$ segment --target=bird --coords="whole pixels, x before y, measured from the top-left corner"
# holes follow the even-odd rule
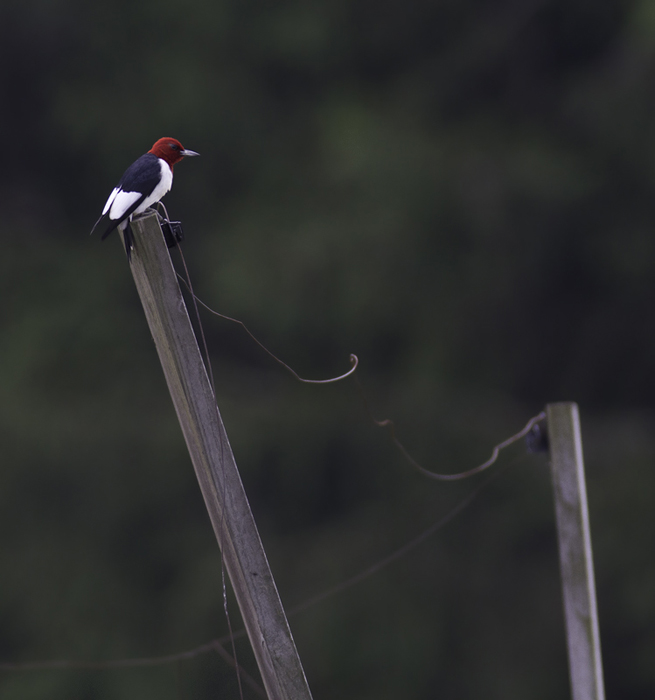
[[[147,208],[156,203],[171,189],[173,178],[173,167],[185,157],[200,156],[197,152],[184,148],[178,140],[170,137],[164,137],[157,140],[149,151],[141,156],[128,167],[107,200],[100,217],[93,227],[91,235],[97,230],[102,231],[102,241],[116,228],[123,233],[128,261],[131,261],[131,252],[133,248],[133,239],[129,223],[134,215],[144,212]]]

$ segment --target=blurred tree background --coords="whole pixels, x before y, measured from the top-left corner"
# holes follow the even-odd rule
[[[1,11],[0,123],[3,131],[0,380],[0,662],[63,659],[91,661],[162,655],[189,649],[225,634],[219,554],[118,238],[103,243],[87,235],[123,169],[161,136],[174,136],[203,157],[179,164],[167,207],[186,227],[185,249],[196,291],[211,306],[242,321],[303,376],[318,378],[344,372],[350,351],[360,356],[359,376],[376,417],[394,417],[400,438],[422,465],[451,473],[484,462],[493,447],[553,400],[574,400],[581,404],[607,696],[641,700],[655,694],[655,525],[652,515],[655,484],[655,244],[652,201],[655,182],[655,5],[645,0],[403,0],[160,1],[3,0]],[[290,619],[314,697],[366,700],[451,698],[548,699],[568,697],[568,676],[550,483],[546,459],[515,448],[502,461],[518,460],[445,529],[378,574]],[[353,380],[325,387],[300,386],[262,353],[238,327],[206,315],[205,322],[224,419],[284,603],[290,608],[361,571],[441,517],[480,482],[438,484],[414,473],[370,420]],[[0,672],[0,700],[238,698],[234,673],[213,653],[151,669]],[[246,643],[238,642],[240,661],[253,670]]]

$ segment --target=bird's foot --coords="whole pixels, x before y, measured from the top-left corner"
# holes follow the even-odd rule
[[[171,221],[168,215],[167,209],[163,203],[160,201],[156,204],[164,213],[157,212],[166,243],[169,249],[174,247],[185,238],[181,222],[177,221]]]

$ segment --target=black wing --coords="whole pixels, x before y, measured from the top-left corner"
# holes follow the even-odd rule
[[[125,192],[140,192],[140,197],[116,219],[111,219],[109,215],[111,208],[98,219],[91,232],[92,234],[98,229],[102,231],[102,241],[106,237],[133,213],[148,195],[155,189],[161,178],[161,168],[158,157],[153,154],[146,153],[135,161],[124,173],[115,189]]]

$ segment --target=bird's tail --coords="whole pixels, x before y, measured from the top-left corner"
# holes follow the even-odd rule
[[[131,254],[134,247],[134,237],[131,228],[129,220],[124,222],[124,228],[120,227],[119,228],[123,234],[124,243],[127,257],[129,263],[131,263]]]

